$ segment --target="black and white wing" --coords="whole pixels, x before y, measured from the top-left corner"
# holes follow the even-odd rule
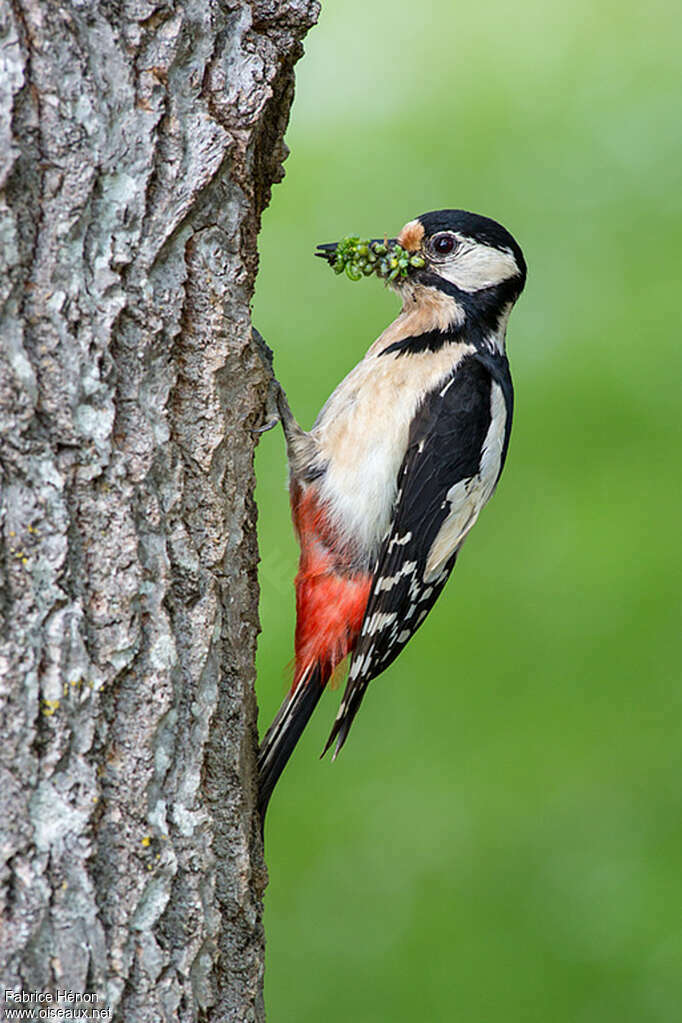
[[[358,642],[354,651],[344,696],[324,753],[336,739],[335,757],[343,745],[368,684],[394,660],[424,620],[448,579],[461,545],[495,487],[504,463],[511,425],[513,393],[506,356],[477,353],[466,357],[437,389],[427,394],[412,424],[408,446],[400,471],[392,521],[382,547]]]

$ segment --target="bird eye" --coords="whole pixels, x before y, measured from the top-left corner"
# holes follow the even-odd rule
[[[452,234],[448,232],[436,234],[432,240],[432,248],[435,253],[439,255],[450,255],[457,247],[457,241]]]

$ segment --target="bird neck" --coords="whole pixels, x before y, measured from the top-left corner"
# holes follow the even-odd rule
[[[370,348],[366,357],[371,357],[394,353],[411,353],[437,350],[445,344],[460,340],[466,314],[454,297],[434,287],[411,284],[403,284],[399,289],[403,302],[401,313],[383,332]]]

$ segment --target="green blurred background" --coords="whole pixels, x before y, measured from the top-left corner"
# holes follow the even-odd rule
[[[518,399],[510,453],[501,486],[467,542],[452,579],[424,627],[386,674],[372,684],[343,754],[335,764],[318,759],[340,696],[327,693],[273,797],[267,824],[267,1007],[272,1023],[444,1020],[468,1023],[674,1023],[682,1019],[682,868],[680,654],[680,447],[682,204],[682,8],[679,3],[538,2],[469,4],[338,1],[325,5],[297,72],[297,95],[287,138],[292,152],[264,220],[254,320],[275,351],[275,368],[303,425],[309,427],[326,397],[398,310],[397,298],[374,280],[352,284],[312,257],[314,245],[350,233],[382,235],[427,210],[456,205],[495,217],[515,234],[530,264],[528,286],[511,319],[508,344]],[[258,454],[263,634],[258,655],[261,729],[266,729],[284,694],[292,644],[296,550],[289,521],[283,441],[279,431],[264,435]]]

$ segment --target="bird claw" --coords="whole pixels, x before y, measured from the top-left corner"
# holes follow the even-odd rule
[[[257,428],[252,428],[251,433],[255,435],[260,435],[271,430],[272,429],[277,426],[280,421],[280,417],[281,416],[277,415],[262,426]]]
[[[275,377],[273,371],[273,353],[258,330],[252,326],[252,338],[254,346],[261,360],[268,383],[268,391],[265,403],[265,411],[266,421],[262,426],[250,429],[253,435],[260,435],[274,428],[281,420],[280,404],[281,386]]]
[[[257,351],[262,363],[268,386],[264,415],[265,421],[262,426],[252,429],[253,435],[259,435],[272,429],[281,421],[287,444],[288,450],[291,458],[290,446],[293,438],[306,436],[297,423],[292,413],[284,390],[274,374],[272,366],[273,358],[273,353],[261,335],[256,329],[252,327],[252,338],[255,350]]]

